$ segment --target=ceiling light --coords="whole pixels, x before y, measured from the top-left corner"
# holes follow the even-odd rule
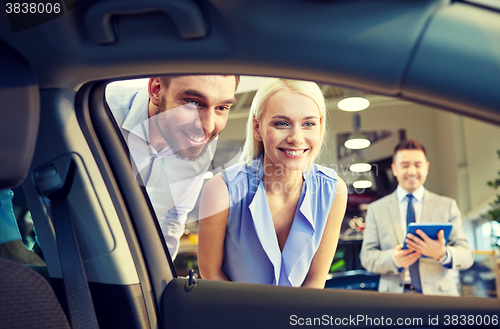
[[[354,182],[353,185],[354,188],[370,188],[372,186],[372,182],[368,180],[359,180]]]
[[[347,140],[345,141],[344,146],[349,149],[363,149],[369,147],[371,143],[367,138],[365,138],[363,134],[359,131],[360,127],[360,117],[357,113],[353,115],[353,131],[349,136]]]
[[[364,138],[354,138],[350,137],[350,139],[345,142],[344,145],[346,148],[351,149],[363,149],[369,147],[371,143],[368,139]]]
[[[370,164],[366,163],[356,163],[349,166],[349,170],[352,172],[366,172],[370,171],[372,166]]]
[[[370,103],[364,96],[360,91],[347,89],[344,93],[344,96],[342,100],[338,102],[338,106],[341,110],[350,112],[359,111],[366,109],[370,104]]]
[[[366,109],[370,105],[369,101],[365,98],[359,97],[352,97],[348,98],[345,98],[338,102],[338,106],[341,110],[350,112],[359,111]]]

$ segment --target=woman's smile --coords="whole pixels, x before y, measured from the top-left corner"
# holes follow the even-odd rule
[[[284,155],[290,158],[299,158],[303,156],[309,149],[302,149],[296,150],[298,149],[292,149],[278,148],[280,151],[284,153]]]

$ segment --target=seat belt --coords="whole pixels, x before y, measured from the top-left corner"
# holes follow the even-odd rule
[[[41,193],[47,195],[51,203],[51,209],[52,221],[54,228],[62,273],[70,320],[72,329],[97,329],[99,328],[80,251],[78,244],[71,214],[71,210],[67,198],[72,186],[76,171],[76,164],[71,159],[69,165],[66,176],[64,180],[53,166],[38,173],[37,181],[42,184],[37,184]],[[42,177],[48,177],[45,181]]]

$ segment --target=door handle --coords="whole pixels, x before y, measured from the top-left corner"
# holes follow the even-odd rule
[[[206,37],[208,30],[201,8],[192,0],[130,0],[126,1],[120,0],[100,1],[90,7],[85,16],[87,28],[97,44],[107,44],[115,42],[116,38],[116,34],[113,30],[111,19],[112,15],[120,15],[141,14],[159,11],[164,13],[170,17],[174,23],[181,37],[185,39],[194,39]]]

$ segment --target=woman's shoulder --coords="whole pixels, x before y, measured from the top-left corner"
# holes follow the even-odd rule
[[[247,176],[250,172],[251,171],[248,165],[244,162],[239,162],[225,169],[221,172],[221,174],[223,178],[226,182],[227,184],[246,178]]]
[[[201,198],[200,202],[201,202],[209,207],[213,207],[217,204],[222,200],[226,200],[229,196],[229,192],[228,187],[221,174],[222,173],[218,173],[207,182],[203,188],[201,194]]]
[[[313,175],[336,181],[340,180],[339,179],[337,172],[333,169],[328,167],[313,163],[309,172]]]

